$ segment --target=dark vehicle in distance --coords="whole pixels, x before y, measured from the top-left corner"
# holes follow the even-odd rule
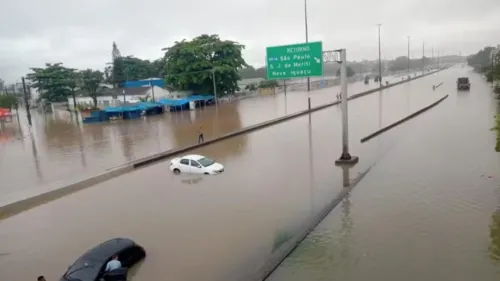
[[[470,85],[469,78],[467,77],[461,77],[457,79],[457,89],[460,90],[470,90]]]
[[[99,281],[103,279],[107,281],[126,281],[127,279],[128,268],[136,264],[140,261],[145,258],[146,254],[145,249],[130,239],[124,238],[115,238],[104,242],[89,250],[74,262],[60,279],[60,281]],[[107,263],[117,254],[123,267],[107,273],[105,271]]]
[[[370,78],[367,74],[364,79],[364,83],[366,84],[370,84],[369,83]]]

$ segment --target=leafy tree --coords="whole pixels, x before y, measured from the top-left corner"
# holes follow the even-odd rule
[[[163,57],[152,62],[152,69],[153,73],[152,76],[155,77],[165,77],[165,61]]]
[[[82,79],[82,90],[83,90],[93,99],[94,107],[95,109],[97,106],[97,102],[98,90],[100,85],[104,80],[104,75],[101,71],[89,69],[80,72]]]
[[[491,58],[492,51],[496,48],[492,47],[485,47],[485,48],[481,50],[477,53],[468,57],[467,59],[467,63],[471,66],[475,68],[476,70],[480,70],[484,67],[486,66],[490,66],[492,61]]]
[[[77,103],[76,102],[76,90],[81,87],[81,78],[78,71],[76,69],[68,68],[66,69],[68,78],[67,79],[67,87],[69,88],[71,96],[72,96],[74,108],[76,108]]]
[[[500,51],[498,51],[491,59],[491,65],[487,66],[483,66],[483,70],[482,72],[486,73],[487,81],[491,83],[491,82],[500,81]],[[495,89],[495,90],[498,94],[498,84]]]
[[[254,83],[251,83],[245,86],[245,90],[254,91],[258,89],[258,84]]]
[[[40,98],[48,100],[50,102],[57,102],[66,101],[67,97],[71,95],[71,90],[75,88],[75,74],[74,70],[64,67],[62,63],[50,64],[48,62],[44,68],[31,68],[32,72],[27,75],[27,79],[31,82],[31,86],[37,88],[40,94]]]
[[[7,108],[11,109],[12,108],[16,105],[18,101],[16,96],[12,94],[2,94],[4,95],[0,95],[0,108]]]
[[[392,71],[398,71],[407,70],[409,66],[408,63],[408,57],[406,56],[399,56],[401,57],[397,57],[396,59],[389,62],[389,70]],[[412,64],[411,60],[410,63],[410,69],[412,65]]]
[[[495,150],[498,152],[500,152],[500,113],[497,113],[495,119],[495,126],[493,129],[495,132],[496,130],[497,137],[496,141],[496,145]],[[500,229],[500,224],[499,226],[499,231]],[[499,249],[500,251],[500,246]],[[500,240],[499,241],[500,243]]]
[[[259,68],[255,68],[251,66],[246,66],[248,67],[243,68],[239,71],[240,77],[244,79],[259,78],[267,78],[267,69],[264,67]]]
[[[159,76],[159,71],[154,68],[159,66],[155,65],[148,60],[143,60],[132,56],[122,57],[125,77],[129,80],[138,80],[145,79],[157,76]]]
[[[112,68],[113,70],[112,66],[109,66],[109,65],[105,67],[104,72],[104,82],[109,84],[113,84],[112,77]]]
[[[351,77],[355,75],[355,73],[353,69],[352,70],[351,66],[348,65],[347,68],[347,77]],[[336,75],[336,76],[340,77],[340,69],[338,69]]]
[[[239,70],[246,66],[242,53],[244,46],[236,42],[225,40],[221,40],[218,35],[202,35],[190,41],[184,40],[180,42],[176,42],[172,47],[167,48],[164,58],[165,61],[166,83],[180,90],[192,90],[199,93],[214,92],[212,75],[214,72],[217,94],[220,96],[236,92],[239,88],[237,82],[240,79]]]
[[[121,87],[124,83],[126,81],[125,70],[124,62],[120,52],[115,42],[113,42],[112,49],[112,59],[111,80],[112,84],[113,82],[114,87]]]

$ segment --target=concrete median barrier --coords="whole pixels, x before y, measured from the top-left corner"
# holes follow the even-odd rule
[[[434,107],[440,103],[447,98],[448,98],[448,94],[437,101],[425,107],[402,119],[375,132],[361,139],[360,142],[362,143],[366,142],[375,137],[407,121],[425,112]]]
[[[106,170],[98,174],[51,189],[42,192],[38,194],[26,194],[25,196],[21,196],[10,202],[3,202],[0,208],[0,220],[17,214],[57,199],[94,185],[122,175],[133,170],[133,165],[129,164],[128,164]]]

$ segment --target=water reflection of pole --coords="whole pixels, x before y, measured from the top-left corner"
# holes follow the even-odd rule
[[[349,254],[350,250],[350,243],[349,239],[351,235],[353,223],[350,214],[351,205],[350,196],[350,190],[344,198],[341,204],[342,216],[341,230],[340,241],[341,249],[340,254],[342,258],[346,258]],[[343,187],[350,187],[350,178],[349,180],[351,166],[342,165],[344,166],[341,166],[343,174]]]
[[[381,24],[377,24],[378,28],[378,51],[379,55],[378,59],[379,65],[378,64],[379,68],[379,87],[382,87],[382,74],[381,57],[381,45],[380,32],[380,28]]]
[[[80,126],[78,126],[79,136],[79,146],[81,162],[83,168],[86,168],[87,165],[85,155],[84,146],[83,141],[82,130]]]
[[[378,122],[379,128],[382,128],[382,120],[383,104],[383,90],[382,90],[380,91],[379,92],[379,111]]]
[[[311,214],[312,216],[314,213],[314,184],[315,186],[314,179],[313,159],[313,155],[312,134],[312,125],[311,114],[309,111],[309,124],[308,128],[309,148],[309,164],[310,186]]]
[[[34,139],[33,134],[30,134],[30,141],[31,139],[33,157],[36,173],[39,180],[41,180],[43,179],[43,175],[41,171],[38,155],[37,150],[36,143]]]

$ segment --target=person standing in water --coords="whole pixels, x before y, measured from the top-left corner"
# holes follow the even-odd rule
[[[202,126],[201,125],[198,131],[198,143],[200,143],[204,142],[204,135],[202,130]]]
[[[105,272],[109,272],[114,270],[117,269],[121,268],[122,266],[121,261],[120,263],[119,258],[116,254],[107,264],[105,270]]]

